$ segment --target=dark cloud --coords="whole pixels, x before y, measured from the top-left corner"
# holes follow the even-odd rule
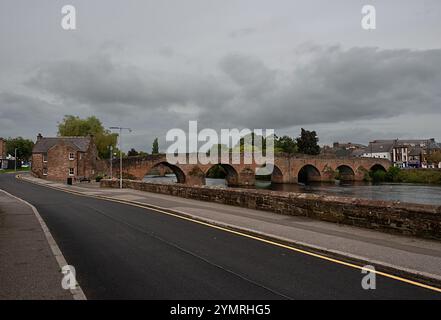
[[[35,128],[40,128],[36,130],[47,130],[48,123],[53,123],[53,129],[49,132],[54,133],[57,119],[57,115],[60,109],[58,105],[49,102],[39,98],[27,95],[11,92],[0,92],[0,136],[12,136],[17,135],[31,137],[36,136]]]
[[[218,72],[213,75],[164,72],[115,62],[106,54],[83,60],[61,61],[41,66],[27,83],[31,88],[42,90],[67,103],[72,102],[89,106],[94,112],[145,118],[147,122],[165,112],[170,115],[164,126],[174,127],[177,123],[181,125],[187,120],[200,120],[204,126],[283,128],[299,125],[308,125],[365,119],[378,119],[413,113],[437,113],[441,104],[440,86],[441,80],[441,50],[381,50],[377,48],[354,48],[347,50],[337,47],[325,47],[315,46],[293,58],[293,63],[283,68],[271,68],[258,58],[250,55],[234,54],[225,55],[219,62]]]
[[[414,138],[433,137],[441,140],[441,134],[436,121],[441,122],[439,83],[441,70],[439,32],[441,28],[441,6],[439,0],[413,1],[409,0],[373,1],[378,13],[377,30],[368,33],[360,28],[362,2],[349,0],[335,2],[279,0],[276,5],[268,1],[206,1],[202,0],[138,1],[133,5],[114,0],[75,0],[78,29],[73,32],[63,30],[60,25],[62,1],[47,0],[22,2],[13,0],[2,0],[0,7],[0,136],[27,135],[33,138],[39,131],[55,135],[57,122],[67,113],[82,116],[98,115],[105,125],[122,125],[134,128],[133,134],[127,136],[127,144],[149,150],[153,136],[163,137],[171,127],[186,127],[189,120],[199,120],[200,127],[224,128],[241,127],[275,128],[295,136],[301,125],[322,132],[322,141],[333,139],[353,140],[407,135]]]
[[[310,46],[297,51],[291,59],[292,63],[282,67],[271,67],[256,56],[240,54],[227,54],[220,59],[214,72],[198,73],[181,72],[128,64],[112,58],[110,53],[98,54],[86,59],[69,59],[41,64],[24,84],[30,89],[27,93],[5,92],[0,94],[0,123],[5,132],[14,131],[18,123],[29,129],[22,130],[32,136],[50,125],[52,133],[56,131],[56,123],[66,114],[76,114],[83,116],[94,114],[110,125],[121,122],[137,130],[138,134],[128,140],[135,145],[141,144],[141,135],[155,135],[163,138],[168,129],[176,127],[186,128],[189,120],[199,120],[200,127],[225,128],[239,127],[284,129],[305,126],[320,129],[329,138],[341,139],[357,135],[359,140],[373,135],[368,123],[399,116],[419,115],[439,115],[441,100],[441,50],[383,50],[376,48],[354,48],[345,50],[340,47]],[[347,123],[366,120],[362,128],[340,128],[341,123]],[[382,130],[384,136],[402,135],[403,130]],[[421,121],[415,124],[407,123],[411,130],[421,130],[425,127]]]
[[[284,69],[272,70],[253,57],[234,55],[224,58],[221,64],[222,69],[238,87],[234,97],[239,117],[235,116],[241,125],[250,126],[280,128],[303,124],[329,123],[362,119],[376,119],[410,113],[438,113],[441,102],[439,83],[441,83],[441,50],[382,50],[375,48],[356,48],[345,50],[339,47],[315,47],[308,53],[309,62]]]

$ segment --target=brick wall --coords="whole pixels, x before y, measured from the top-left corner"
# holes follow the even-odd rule
[[[71,146],[71,144],[65,143],[62,139],[57,144],[50,148],[47,153],[47,162],[43,162],[43,153],[32,153],[32,173],[39,178],[44,178],[50,180],[66,182],[68,178],[78,179],[84,177],[93,178],[96,173],[97,155],[97,151],[96,146],[93,141],[89,144],[89,148],[84,152],[79,151]],[[69,171],[70,167],[74,169],[74,174],[70,176]],[[72,161],[69,156],[70,152],[74,154],[74,158]],[[47,172],[47,175],[42,174],[46,168]]]
[[[97,174],[97,164],[98,152],[95,144],[93,140],[89,143],[89,147],[87,151],[83,155],[83,159],[82,157],[83,162],[82,164],[83,170],[81,176],[87,177],[91,178]]]
[[[42,178],[46,178],[43,175],[43,155],[40,153],[35,153],[37,154],[32,154],[32,165],[31,169],[33,174],[38,177]]]
[[[68,177],[74,177],[69,175],[69,168],[74,168],[74,176],[78,175],[77,174],[77,165],[78,155],[76,150],[62,143],[56,145],[50,149],[47,154],[47,179],[51,180],[66,181]],[[75,160],[69,160],[69,152],[73,152],[75,156]]]
[[[158,193],[192,199],[212,202],[274,212],[280,214],[309,217],[320,220],[356,226],[386,232],[416,236],[425,238],[441,240],[441,206],[398,203],[387,201],[370,200],[283,192],[274,191],[241,189],[223,189],[206,187],[188,186],[177,184],[157,184],[131,180],[124,180],[123,187],[144,191]],[[118,187],[118,180],[101,180],[101,187]]]

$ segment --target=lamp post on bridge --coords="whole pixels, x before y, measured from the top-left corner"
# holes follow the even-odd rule
[[[113,165],[113,148],[111,144],[109,148],[110,148],[110,178],[113,179],[112,169]]]
[[[109,127],[109,129],[114,130],[119,130],[119,139],[120,157],[120,188],[121,190],[123,186],[123,182],[122,163],[122,131],[125,130],[132,132],[132,130],[131,128],[127,128],[114,126],[113,127]]]
[[[14,172],[18,171],[17,170],[17,148],[15,148],[14,153]]]

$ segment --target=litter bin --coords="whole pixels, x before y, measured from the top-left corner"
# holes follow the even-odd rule
[[[70,178],[67,178],[67,183],[68,185],[72,185],[72,178],[68,177]]]

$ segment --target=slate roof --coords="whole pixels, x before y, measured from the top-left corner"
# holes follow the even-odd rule
[[[91,141],[91,137],[41,137],[35,144],[32,153],[44,153],[54,146],[62,142],[67,145],[69,145],[73,148],[77,150],[82,152],[86,152],[89,147]]]
[[[370,143],[368,147],[364,150],[366,154],[367,153],[376,153],[391,152],[393,147],[394,147],[396,140],[377,140],[375,141]]]
[[[432,139],[416,139],[404,140],[396,139],[394,140],[375,140],[369,143],[369,146],[365,149],[365,153],[374,153],[391,152],[394,147],[411,147],[413,148],[422,146],[435,148],[439,144]],[[417,150],[413,150],[413,152],[417,153]]]

